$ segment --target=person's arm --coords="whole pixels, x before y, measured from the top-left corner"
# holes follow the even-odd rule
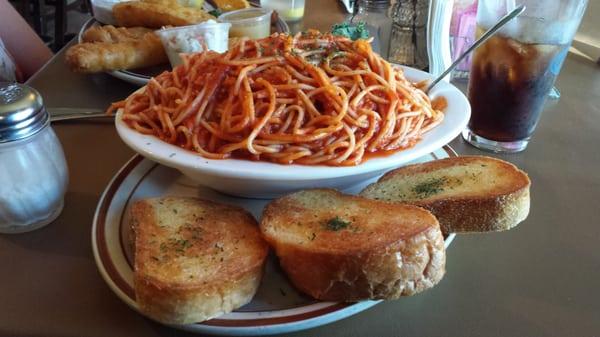
[[[29,78],[33,74],[52,57],[53,53],[43,42],[34,31],[7,0],[0,0],[0,37],[9,53],[11,54],[18,67],[22,72],[25,78]]]

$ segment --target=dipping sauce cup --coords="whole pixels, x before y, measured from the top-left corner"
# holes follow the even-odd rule
[[[463,138],[476,147],[497,152],[519,152],[526,148],[540,119],[546,98],[553,86],[587,5],[587,0],[479,0],[477,19],[477,37],[479,37],[501,17],[523,3],[527,8],[521,15],[514,19],[474,52],[469,83],[468,96],[473,111],[467,128],[463,133]]]
[[[257,39],[264,38],[270,35],[271,17],[272,11],[260,8],[249,8],[223,13],[218,19],[219,21],[229,23],[232,25],[229,32],[229,37],[248,37],[252,39]]]
[[[179,66],[182,62],[180,54],[195,53],[207,50],[211,50],[222,53],[228,50],[228,35],[231,24],[226,23],[217,23],[213,19],[199,24],[158,30],[155,32],[160,38],[165,49],[170,62],[173,67]]]

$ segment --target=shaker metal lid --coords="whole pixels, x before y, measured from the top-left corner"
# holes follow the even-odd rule
[[[0,82],[0,143],[8,142],[26,138],[36,133],[45,127],[49,122],[49,117],[43,105],[43,101],[41,95],[34,89],[24,84],[4,82]]]

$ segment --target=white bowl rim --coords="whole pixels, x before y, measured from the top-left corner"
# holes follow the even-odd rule
[[[399,151],[391,155],[371,158],[356,166],[339,166],[284,164],[280,164],[264,161],[255,161],[240,159],[226,159],[218,160],[205,158],[196,153],[165,142],[154,136],[142,134],[128,127],[122,119],[122,110],[118,109],[115,121],[116,129],[122,140],[135,151],[148,158],[164,165],[184,171],[200,171],[205,174],[209,175],[234,178],[268,180],[280,181],[285,180],[299,181],[306,180],[326,179],[363,174],[371,172],[384,170],[401,165],[440,148],[448,143],[458,136],[467,124],[470,116],[470,105],[467,99],[461,91],[453,85],[442,80],[430,92],[429,97],[434,98],[441,96],[446,97],[447,105],[444,119],[441,124],[426,133],[420,141],[411,148]],[[401,66],[409,80],[416,82],[426,79],[433,79],[434,75],[409,67]]]

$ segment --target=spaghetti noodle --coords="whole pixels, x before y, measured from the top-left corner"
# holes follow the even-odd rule
[[[364,40],[352,41],[345,38],[312,31],[294,36],[276,34],[261,40],[242,39],[225,54],[207,52],[186,56],[182,65],[151,79],[145,88],[122,101],[114,103],[108,110],[123,109],[122,118],[132,128],[144,134],[154,135],[165,141],[196,152],[205,158],[222,159],[233,157],[289,164],[294,163],[312,165],[358,165],[371,154],[401,150],[413,146],[424,134],[442,121],[444,113],[433,108],[428,96],[405,78],[402,70],[395,68],[372,51],[369,42]]]

